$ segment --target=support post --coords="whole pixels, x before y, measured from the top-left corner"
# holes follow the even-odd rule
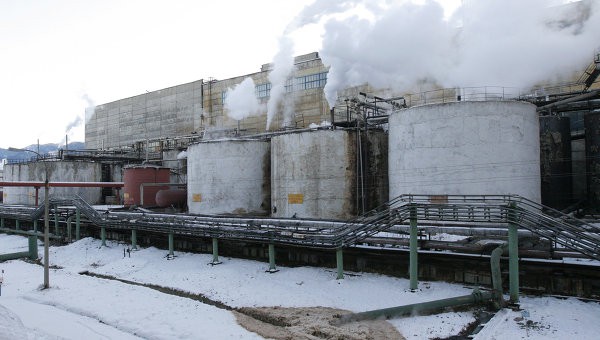
[[[341,280],[339,279],[344,279],[343,259],[343,247],[342,249],[341,247],[336,249],[336,257],[337,271],[337,275],[336,279]]]
[[[137,230],[132,228],[131,237],[132,250],[136,250],[138,249],[137,244]]]
[[[5,226],[5,220],[4,218],[0,218],[0,228],[4,228]]]
[[[519,274],[518,241],[518,228],[516,222],[516,211],[517,207],[515,203],[511,203],[509,207],[508,214],[509,228],[508,232],[509,250],[509,279],[510,301],[512,303],[519,303]]]
[[[33,222],[33,230],[36,234],[38,231],[38,222],[39,221],[35,220]]]
[[[55,205],[54,216],[54,232],[57,237],[59,234],[59,220],[57,208]]]
[[[216,238],[212,238],[212,247],[213,259],[211,263],[209,264],[214,265],[221,264],[218,257],[218,239]]]
[[[417,214],[416,207],[412,206],[410,210],[410,239],[409,243],[410,247],[410,259],[409,268],[410,286],[410,290],[414,292],[418,289],[418,252],[417,248],[418,242]]]
[[[66,221],[67,234],[67,238],[70,243],[71,241],[72,231],[71,233],[72,222],[73,216],[69,216]]]
[[[29,259],[32,260],[36,260],[38,257],[38,253],[37,236],[32,235],[28,237],[29,243]]]
[[[15,222],[15,228],[18,232],[20,229],[20,220],[16,219]]]
[[[101,229],[101,246],[107,247],[106,246],[106,227],[102,226]]]
[[[275,259],[275,250],[274,245],[273,243],[269,243],[268,247],[269,263],[269,269],[266,271],[270,273],[274,273],[278,271],[276,268]]]
[[[79,240],[80,238],[80,227],[81,217],[81,213],[79,208],[76,208],[76,219],[75,236],[76,240]]]
[[[174,236],[172,232],[171,231],[168,235],[168,242],[169,250],[168,257],[173,258],[174,256]]]

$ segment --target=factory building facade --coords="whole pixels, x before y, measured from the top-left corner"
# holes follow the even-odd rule
[[[162,140],[179,136],[207,135],[213,137],[258,133],[265,131],[267,118],[266,111],[266,104],[269,99],[272,85],[268,78],[274,64],[264,64],[259,72],[223,80],[200,80],[139,95],[96,106],[86,125],[85,138],[85,148],[90,149],[107,149],[128,147],[149,140]],[[319,124],[325,121],[330,121],[330,111],[323,90],[327,80],[327,69],[323,64],[317,52],[295,57],[293,75],[287,80],[282,101],[288,105],[293,102],[292,116],[284,118],[280,111],[272,118],[271,129],[308,127],[312,123]],[[264,108],[264,112],[238,120],[228,117],[224,104],[228,92],[249,77],[254,81],[257,100]]]

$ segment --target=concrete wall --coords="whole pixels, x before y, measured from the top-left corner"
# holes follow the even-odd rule
[[[403,194],[488,194],[518,194],[537,202],[541,202],[540,183],[540,160],[539,121],[534,105],[521,102],[489,101],[487,102],[460,102],[416,107],[393,113],[389,121],[389,168],[390,198]]]
[[[197,130],[199,126],[199,119],[202,112],[202,80],[197,81],[143,94],[109,103],[96,106],[90,120],[86,123],[85,136],[85,144],[87,149],[98,149],[132,145],[137,141],[176,136],[188,135]]]
[[[100,182],[102,179],[101,164],[92,162],[54,161],[48,162],[36,162],[16,164],[7,164],[4,169],[5,181],[44,181],[46,165],[48,167],[49,181],[68,182]],[[78,195],[91,204],[98,204],[102,203],[102,192],[101,188],[64,188],[50,187],[49,195],[62,196],[67,196]],[[18,204],[35,205],[35,188],[21,187],[4,187],[4,203],[9,204]],[[44,188],[39,188],[39,202],[43,202],[44,192]]]
[[[188,207],[190,213],[203,214],[233,214],[268,215],[270,207],[270,142],[262,140],[223,140],[225,141],[204,142],[189,146],[188,152]]]

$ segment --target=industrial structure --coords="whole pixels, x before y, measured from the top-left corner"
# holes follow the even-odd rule
[[[18,231],[28,222],[29,232],[36,232],[43,205],[37,199],[48,177],[55,237],[80,238],[84,224],[88,233],[106,239],[107,235],[138,245],[138,231],[146,244],[168,235],[169,256],[173,256],[176,235],[179,248],[213,252],[217,264],[219,243],[224,241],[233,255],[268,258],[270,272],[275,272],[275,246],[285,249],[284,258],[293,263],[330,264],[313,257],[333,249],[339,278],[343,278],[344,250],[361,250],[361,246],[408,250],[411,289],[416,289],[417,277],[439,277],[444,272],[443,265],[424,271],[417,260],[418,248],[449,250],[459,253],[495,254],[498,258],[507,247],[509,253],[511,301],[518,300],[519,281],[518,254],[544,258],[585,257],[600,260],[600,229],[593,224],[600,201],[600,167],[598,163],[600,120],[600,53],[579,80],[569,84],[526,91],[495,87],[441,89],[414,94],[374,89],[367,84],[340,92],[335,107],[329,107],[322,91],[327,81],[327,70],[316,52],[295,58],[295,69],[287,84],[284,103],[270,130],[265,131],[267,115],[251,116],[238,120],[229,117],[224,105],[229,90],[250,76],[256,85],[256,98],[266,104],[272,87],[267,78],[272,65],[264,64],[260,72],[225,80],[201,80],[96,106],[86,127],[86,150],[65,150],[52,157],[4,165],[4,203],[0,208],[3,231],[11,220]],[[521,277],[528,287],[538,284],[548,291],[600,297],[596,274],[587,274],[559,289],[556,281],[530,283],[531,277]],[[491,279],[480,271],[473,278],[464,267],[455,281],[490,285]],[[439,242],[426,237],[435,231],[464,235],[464,242]],[[351,267],[371,271],[376,265],[363,265],[368,255],[360,253]],[[98,210],[96,204],[119,205]]]

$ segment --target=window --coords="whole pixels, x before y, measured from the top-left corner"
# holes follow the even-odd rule
[[[268,97],[270,96],[271,84],[272,83],[266,83],[264,84],[256,85],[256,90],[255,88],[256,96],[259,98],[263,98]]]
[[[321,88],[325,86],[327,79],[327,73],[323,72],[325,73],[320,73],[299,77],[296,78],[296,90],[305,90],[315,88]]]
[[[222,91],[221,95],[222,103],[224,106],[227,97],[228,95],[228,90],[226,91]]]

